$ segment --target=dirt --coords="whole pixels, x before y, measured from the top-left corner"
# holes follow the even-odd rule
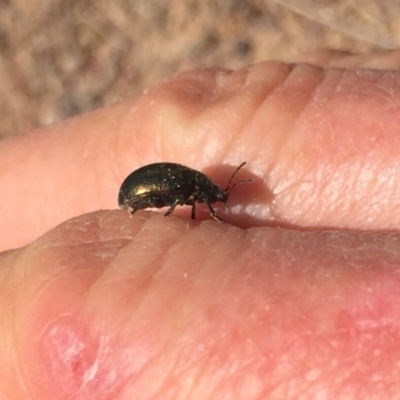
[[[396,48],[400,41],[400,7],[392,0],[379,1],[343,0],[280,0],[273,1],[211,0],[116,0],[112,2],[101,0],[0,0],[0,137],[19,133],[106,105],[128,96],[137,96],[145,89],[175,72],[198,67],[218,67],[231,69],[266,60],[297,61],[302,53],[320,47],[327,47],[354,52],[367,52],[375,49]]]

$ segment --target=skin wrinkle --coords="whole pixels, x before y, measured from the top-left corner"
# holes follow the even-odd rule
[[[299,179],[298,173],[293,171],[292,175],[296,174],[291,180],[289,171],[285,171],[284,178],[283,180],[281,176],[283,174],[277,169],[279,164],[278,161],[287,150],[287,148],[292,140],[289,135],[290,131],[295,130],[300,118],[303,114],[304,110],[312,99],[313,93],[320,84],[320,80],[317,80],[314,87],[309,92],[306,103],[301,102],[301,109],[296,110],[296,116],[293,116],[293,111],[291,112],[290,119],[291,120],[290,127],[285,128],[286,135],[280,135],[276,143],[279,143],[274,152],[275,161],[270,162],[271,167],[267,174],[268,178],[268,186],[274,195],[272,202],[273,207],[270,210],[271,216],[275,215],[274,220],[278,214],[281,220],[285,218],[283,213],[279,210],[287,208],[292,197],[293,196],[286,196],[284,206],[280,205],[279,194],[282,193],[282,185],[286,185],[285,189],[293,185],[293,181]],[[292,85],[291,78],[296,79],[290,76],[295,73],[299,73],[299,67],[296,67],[281,86],[269,99],[269,101],[276,101],[273,96],[283,90],[285,91]],[[263,141],[270,141],[271,139],[267,135]],[[277,184],[274,182],[279,175]],[[266,146],[260,145],[261,149]],[[292,181],[290,185],[286,183]],[[264,104],[267,108],[266,102]]]
[[[280,87],[287,78],[287,76],[291,73],[292,69],[286,75],[283,81],[276,79],[276,75],[272,86],[270,83],[272,81],[266,77],[262,83],[257,79],[257,75],[254,71],[254,68],[246,68],[238,71],[242,73],[246,71],[246,76],[245,81],[242,87],[246,89],[245,92],[247,95],[250,91],[250,99],[249,104],[253,105],[251,113],[244,118],[240,124],[236,124],[234,133],[231,133],[229,138],[225,142],[225,150],[221,152],[221,158],[225,160],[229,160],[228,154],[237,154],[239,146],[238,145],[238,139],[242,133],[245,127],[249,125],[251,121],[258,112],[262,105],[270,96],[274,92]],[[261,94],[254,95],[253,91],[253,79],[250,78],[251,75],[255,75],[255,82],[257,82],[257,92]],[[248,154],[247,159],[256,159],[253,154]],[[243,89],[239,94],[241,98],[243,95]],[[259,100],[253,100],[253,97],[257,97]],[[236,151],[232,151],[234,147]],[[236,75],[236,72],[232,73]]]
[[[320,190],[312,190],[310,197],[310,190],[306,189],[311,185],[307,185],[304,189],[304,193],[307,193],[307,197],[311,199],[308,206],[304,211],[304,215],[311,214],[312,209],[315,207],[319,194],[324,192],[328,182],[332,181],[332,177],[337,173],[337,169],[330,168],[330,165],[318,163],[318,167],[317,168],[312,164],[305,170],[303,179],[301,182],[284,187],[277,195],[283,195],[289,189],[298,196],[295,203],[288,202],[286,206],[292,210],[298,209],[297,205],[303,203],[299,195],[303,190],[299,189],[304,187],[304,183],[308,181],[312,184],[313,181],[317,180],[316,189],[326,181],[325,189],[323,185]],[[313,94],[313,100],[314,104],[322,104],[322,109],[324,113],[327,111],[329,117],[329,107],[327,107],[327,101],[333,97],[337,91],[343,80],[344,74],[342,70],[324,70],[322,73],[322,78]],[[326,118],[331,134],[333,131],[330,118]],[[339,197],[340,190],[331,192]],[[332,134],[331,136],[331,141],[334,141]],[[339,75],[339,82],[337,82],[337,78]],[[310,176],[309,180],[305,177]],[[292,197],[287,196],[288,200]],[[293,189],[298,186],[297,190]],[[324,203],[320,206],[324,207]],[[323,92],[323,98],[321,96]]]
[[[121,183],[121,178],[125,176],[129,173],[130,169],[127,165],[128,164],[126,160],[131,153],[134,154],[131,150],[136,148],[140,149],[141,147],[138,142],[140,139],[140,135],[129,135],[129,143],[127,143],[127,135],[123,134],[130,131],[132,123],[135,119],[136,114],[139,112],[140,106],[139,108],[140,98],[134,103],[133,103],[125,113],[120,113],[119,125],[117,123],[115,129],[117,134],[113,135],[114,143],[111,148],[114,149],[112,153],[112,158],[115,163],[111,162],[111,166],[110,170],[112,179],[111,182],[114,182],[116,187]],[[130,170],[132,170],[140,165],[133,163]],[[120,156],[126,154],[126,155],[121,157]]]
[[[261,90],[260,91],[262,94],[254,107],[252,111],[246,118],[236,131],[235,138],[236,148],[240,148],[239,134],[245,137],[247,135],[244,133],[246,131],[248,126],[252,124],[264,104],[271,96],[274,93],[283,85],[287,78],[290,74],[294,68],[286,68],[289,66],[284,66],[286,67],[284,77],[277,76],[278,74],[274,75],[274,80],[273,85],[270,84],[271,80],[267,77],[264,77],[265,82],[261,86]],[[254,69],[249,67],[245,86],[249,87],[253,86],[253,80],[259,84],[258,74],[254,73]],[[259,152],[259,148],[257,148],[257,151],[249,152],[246,159],[251,159],[255,160],[258,158],[254,156]],[[226,148],[225,155],[227,155],[229,150],[233,147],[232,144]],[[249,79],[251,75],[256,75],[250,79]],[[265,86],[268,89],[265,93]]]
[[[335,170],[330,180],[326,180],[325,185],[321,185],[320,192],[315,197],[315,202],[314,207],[317,205],[331,214],[338,215],[352,214],[353,211],[346,195],[349,191],[358,186],[359,179],[356,173],[352,173],[361,165],[361,161],[357,161],[357,165],[354,163],[347,180],[340,180],[340,176],[345,174],[340,170],[348,170],[348,166],[338,166]],[[328,204],[327,207],[323,204],[318,204],[318,197],[321,196],[327,195],[334,199],[333,203],[335,208],[332,208],[332,204]],[[312,209],[309,207],[310,215],[312,214]]]
[[[195,378],[192,377],[193,385],[197,390],[196,395],[207,396],[203,398],[218,398],[214,395],[219,392],[220,377],[216,375],[221,375],[221,370],[217,369],[213,366],[213,356],[209,356],[207,360],[201,364],[200,363],[201,367],[196,367]],[[206,384],[202,378],[204,376],[209,376],[213,378],[211,380],[210,378]]]
[[[201,382],[201,377],[204,376],[204,369],[206,367],[206,363],[204,363],[204,368],[199,368],[201,369],[199,370],[197,370],[196,374],[198,378],[197,379],[198,382]],[[179,353],[175,356],[175,360],[179,361],[180,363],[179,359],[180,359]],[[196,363],[199,360],[195,360],[190,364],[196,365]],[[176,369],[176,365],[172,366],[171,367],[172,370]],[[162,391],[165,390],[165,389],[164,385],[160,390]],[[179,316],[181,313],[180,311],[176,311],[176,312]],[[173,344],[171,345],[174,346],[174,345],[173,341],[169,341]],[[195,379],[194,384],[196,387],[196,381]],[[218,252],[218,250],[216,250],[212,253]],[[183,305],[182,303],[182,306],[180,307],[182,310]],[[197,231],[196,230],[196,235],[198,235]],[[219,247],[217,244],[217,248]],[[191,238],[187,239],[190,240]]]
[[[198,382],[201,382],[201,376],[203,376],[205,372],[204,371],[204,367],[203,369],[199,371],[197,375],[198,377]],[[216,347],[216,351],[218,352],[219,348],[220,347]],[[218,391],[218,386],[214,389]],[[223,384],[221,381],[219,385],[222,385]],[[200,386],[197,383],[196,387]],[[213,352],[214,354],[215,357],[215,352]],[[214,253],[215,255],[215,252]]]
[[[108,222],[112,216],[112,211],[106,211],[105,213],[100,215],[98,219],[98,228],[100,241],[104,241],[107,242],[110,240],[114,240],[114,231],[115,230],[111,229],[111,239],[107,236],[110,235],[110,230],[106,228],[108,228],[109,224]],[[132,235],[130,231],[128,237],[121,236],[121,232],[122,234],[123,232],[120,228],[115,236],[117,236],[119,240],[120,239],[126,239],[131,241],[132,239]]]
[[[164,354],[167,354],[172,342],[172,347],[174,347],[174,342],[171,338],[173,335],[173,328],[171,327],[168,334],[164,335],[163,340],[163,345],[159,347],[157,351],[150,357],[146,361],[140,369],[136,371],[134,375],[129,378],[127,382],[126,387],[130,385],[135,388],[137,382],[141,380],[147,381],[148,370],[148,366],[154,366],[151,368],[158,368],[158,365],[163,365]],[[150,398],[157,398],[158,394],[163,392],[168,394],[168,388],[170,385],[170,372],[169,372],[163,377],[163,381],[158,388],[154,388],[154,381],[152,381],[152,386],[151,388],[153,391]],[[168,366],[170,371],[171,371],[175,368],[172,364],[170,359],[168,359]],[[175,361],[178,357],[179,353],[175,356]],[[147,395],[151,395],[148,392]]]
[[[32,394],[28,385],[27,382],[26,376],[23,371],[22,364],[23,359],[20,355],[17,348],[10,345],[9,350],[10,348],[9,355],[11,352],[12,365],[15,366],[14,370],[17,376],[18,381],[21,386],[20,391],[24,394],[26,398],[33,398]],[[11,332],[10,338],[11,337],[10,343],[17,343],[17,336],[16,332],[17,332],[15,321],[16,320],[12,318],[11,327],[12,325]],[[15,307],[9,313],[15,316],[15,310],[14,312]],[[15,300],[11,304],[15,305]]]
[[[189,399],[194,389],[197,395],[200,393],[199,388],[202,381],[201,377],[204,376],[204,370],[207,365],[208,359],[204,359],[200,362],[200,358],[191,359],[190,366],[186,365],[186,368],[179,367],[181,353],[177,352],[173,363],[168,362],[169,369],[168,376],[160,386],[153,396],[156,399],[161,398],[165,398],[165,393],[171,393],[171,397],[167,397],[173,399],[180,398]],[[170,392],[171,380],[176,385],[183,386],[182,395],[183,397],[179,396],[176,389]],[[181,376],[185,376],[184,385],[179,383]],[[168,351],[170,346],[170,342],[164,350]],[[195,371],[196,378],[191,377]],[[176,346],[171,341],[173,349]],[[193,389],[188,388],[190,385]],[[189,375],[191,379],[187,379]],[[194,370],[193,366],[196,367]]]
[[[307,393],[316,393],[316,389],[312,390],[315,385],[321,386],[318,380],[312,382],[308,381],[304,381],[304,373],[302,373],[299,364],[298,371],[294,371],[284,380],[278,375],[277,380],[283,383],[278,386],[284,386],[284,382],[288,381],[292,382],[292,386],[298,391],[301,387],[300,392],[304,392],[304,395],[307,396]],[[359,365],[355,366],[353,370],[347,368],[343,368],[343,362],[340,367],[336,360],[333,360],[330,367],[331,370],[336,370],[340,369],[337,380],[340,380],[340,385],[337,386],[343,385],[343,389],[337,393],[338,397],[332,397],[335,398],[343,398],[342,390],[345,389],[346,385],[351,378],[354,372],[358,370]],[[295,393],[291,393],[289,388],[285,398],[303,398],[299,397]],[[326,390],[327,393],[332,392],[328,387]],[[289,369],[293,368],[289,365]]]
[[[221,377],[221,382],[219,390],[225,391],[230,390],[233,396],[236,393],[240,393],[243,389],[247,396],[247,398],[256,398],[255,396],[259,397],[259,395],[261,384],[261,379],[253,373],[249,374],[245,372],[251,370],[252,372],[258,363],[258,359],[253,358],[244,362],[242,361],[238,362],[234,359],[230,362],[229,369],[225,373],[222,379]],[[230,376],[234,375],[239,378],[233,385],[230,381]],[[252,381],[250,387],[246,382],[250,380]],[[258,381],[255,389],[254,387],[254,381]],[[240,360],[240,356],[236,358]]]
[[[371,194],[369,202],[376,196],[381,197],[384,192],[383,191],[386,185],[380,185],[376,174],[385,169],[385,167],[377,164],[368,164],[368,162],[363,161],[363,158],[368,156],[364,155],[356,162],[352,162],[351,174],[347,176],[352,178],[342,182],[342,186],[336,189],[327,187],[328,191],[328,195],[335,193],[355,193],[351,203],[346,195],[338,197],[337,202],[337,211],[341,212],[342,215],[351,217],[354,213],[352,205],[355,199],[362,202],[365,197],[356,193],[366,193],[367,191],[362,189],[368,188],[368,192]],[[366,212],[366,215],[370,214],[373,218],[376,213],[373,210],[373,204],[370,204],[370,213]],[[364,222],[360,219],[358,225],[362,227]],[[340,182],[340,179],[333,179],[332,182]],[[339,177],[345,173],[339,171]],[[371,182],[375,182],[377,184],[371,184]]]
[[[18,379],[18,381],[21,386],[20,390],[27,399],[33,398],[30,388],[27,383],[26,377],[23,371],[21,364],[22,363],[17,360],[21,360],[21,359],[18,354],[18,350],[14,350],[13,353],[13,359],[15,359],[15,364],[14,362],[15,367],[15,371],[17,375]]]
[[[387,104],[386,111],[395,110],[395,111],[399,110],[399,99],[396,98],[394,89],[386,86],[393,85],[393,80],[397,78],[398,72],[396,72],[396,75],[390,74],[385,73],[377,76],[374,82],[363,82],[353,87],[350,95],[358,96],[362,96],[368,98],[375,98],[379,104]],[[369,71],[364,70],[359,72],[363,76],[367,75]],[[351,71],[346,71],[346,74],[351,77],[352,77]],[[382,132],[382,126],[378,124],[379,127]],[[375,75],[371,75],[371,79],[373,79]],[[375,139],[376,135],[371,138]],[[390,77],[390,80],[385,78]]]
[[[296,170],[285,173],[287,179],[279,181],[279,185],[272,189],[275,194],[274,204],[278,205],[280,201],[279,198],[290,189],[297,186],[301,187],[304,181],[304,177],[308,175],[306,171],[304,171],[303,180],[301,180]],[[310,93],[302,109],[298,111],[297,117],[295,118],[291,129],[296,131],[296,125],[299,130],[299,121],[304,114],[304,110],[311,108],[311,104],[315,106],[315,98],[325,89],[324,84],[326,77],[325,73],[322,71],[320,79],[316,83],[316,85]],[[279,209],[287,209],[294,210],[298,209],[297,204],[304,202],[299,196],[301,192],[292,190],[295,196],[283,196],[285,203],[279,206]],[[310,173],[309,176],[315,177],[315,164],[309,164],[308,169]],[[282,143],[281,150],[281,154],[283,154],[287,151],[286,146]],[[316,205],[311,201],[307,208],[310,209]],[[316,186],[313,192],[315,198],[317,197]],[[307,197],[309,198],[310,194],[307,190]],[[304,210],[304,214],[307,215],[307,210]],[[279,210],[277,214],[282,214]],[[303,210],[301,210],[301,211],[303,215]]]
[[[205,355],[204,351],[201,353],[197,352],[196,357],[191,357],[191,361],[189,365],[184,369],[180,368],[180,371],[177,371],[174,375],[179,378],[181,374],[180,373],[184,372],[187,377],[190,373],[190,390],[187,389],[189,380],[185,379],[185,391],[183,392],[183,396],[186,391],[188,393],[188,397],[182,397],[183,399],[190,398],[189,396],[193,394],[198,395],[205,390],[202,388],[203,380],[202,376],[207,376],[206,371],[209,366],[210,359],[209,355]],[[208,389],[210,386],[208,383],[207,385]],[[208,398],[213,398],[212,396]]]
[[[108,274],[113,272],[108,269],[101,277],[91,289],[91,297],[97,296],[98,291],[102,291],[102,287],[106,284],[110,288],[120,283],[121,282],[128,285],[129,281],[133,281],[136,287],[140,289],[141,292],[145,291],[145,293],[151,293],[150,287],[151,287],[154,281],[154,269],[148,272],[145,277],[140,276],[140,281],[138,285],[137,277],[128,277],[124,275],[110,280]],[[124,317],[124,321],[119,321],[127,326],[135,325],[129,322],[134,321],[145,305],[147,300],[148,300],[147,295],[140,297],[140,301],[136,301],[135,304],[131,304],[131,312],[130,317]],[[152,264],[161,266],[162,262],[157,262],[163,257],[160,251],[156,258],[146,259],[146,265]],[[127,246],[119,255],[119,257],[126,256],[131,252],[131,248],[138,246],[138,242],[136,242]],[[145,267],[141,266],[141,271],[143,271]],[[119,263],[116,259],[114,262]],[[109,301],[113,301],[111,297]]]
[[[122,372],[112,368],[108,368],[108,372],[104,366],[107,362],[107,359],[110,358],[108,338],[106,335],[102,335],[99,339],[99,341],[96,345],[96,353],[91,363],[85,371],[82,378],[82,383],[76,394],[78,398],[86,399],[89,392],[91,394],[94,386],[96,386],[96,381],[99,382],[99,378],[101,380],[97,388],[98,392],[102,393],[106,392],[111,393],[116,397],[124,384],[126,380],[126,378]]]
[[[201,369],[196,368],[197,372],[196,373],[197,378],[195,380],[191,379],[192,384],[196,387],[196,381],[201,383],[202,372],[206,365],[206,360],[200,364],[204,367],[199,368]],[[176,371],[178,365],[184,357],[180,357],[180,352],[178,352],[174,358],[175,362],[173,365],[170,361],[168,364],[170,367],[171,373],[172,375],[172,371]],[[175,346],[173,338],[166,341],[165,349],[163,351],[168,353],[168,348],[170,347],[174,348]],[[179,243],[178,249],[174,249],[174,247],[172,247],[168,254],[172,256],[180,252],[179,248],[181,247],[180,245],[184,246],[184,243]],[[157,393],[161,393],[167,389],[170,384],[166,382],[171,378],[167,378],[164,385],[159,388]],[[193,234],[196,236],[199,236],[199,231],[191,231],[194,232],[184,239],[187,241],[193,242]],[[181,311],[184,306],[186,302],[182,300],[181,306],[176,309],[176,313],[178,316],[181,315]],[[194,360],[192,356],[191,358],[190,365],[194,366],[199,365],[197,356]],[[160,270],[160,274],[164,274],[164,270]],[[188,372],[187,365],[184,370]],[[171,335],[174,330],[172,327],[171,331]],[[182,367],[178,370],[182,371]],[[187,352],[186,348],[184,352]],[[155,399],[157,397],[154,395]],[[165,262],[168,264],[168,261]],[[197,262],[200,260],[196,260]]]
[[[173,361],[168,360],[168,370],[167,375],[163,381],[152,394],[152,398],[156,399],[161,398],[171,398],[167,393],[169,394],[171,383],[176,385],[173,372],[176,368],[179,356],[179,351]],[[170,338],[165,340],[165,345],[158,356],[156,361],[154,358],[150,363],[157,364],[162,364],[162,353],[168,353],[170,345]],[[176,397],[171,397],[176,399]],[[173,391],[176,392],[176,389]]]
[[[226,97],[220,95],[219,90],[216,90],[216,80],[212,70],[202,70],[201,81],[197,76],[194,80],[191,72],[184,73],[188,77],[182,81],[186,83],[186,86],[179,85],[178,92],[183,92],[183,97],[192,97],[196,100],[191,99],[191,103],[195,105],[197,109],[197,113],[191,113],[186,106],[182,109],[190,114],[188,117],[184,116],[184,120],[185,124],[184,129],[189,132],[194,132],[196,139],[194,147],[192,142],[186,143],[187,136],[186,132],[180,132],[179,126],[172,136],[170,131],[166,131],[160,136],[161,146],[164,151],[164,155],[173,153],[175,152],[168,150],[174,147],[177,138],[181,140],[179,144],[182,148],[182,143],[185,146],[188,154],[197,154],[193,151],[193,147],[202,149],[206,149],[205,142],[210,139],[209,129],[204,129],[203,124],[203,120],[212,120],[212,118],[205,118],[205,116],[211,109],[213,112],[216,104]],[[220,76],[221,74],[230,75],[233,71],[220,70],[216,73]],[[193,155],[189,159],[196,163],[195,165],[201,165],[200,160],[193,159]],[[182,77],[176,81],[180,83]],[[177,104],[182,102],[178,99]],[[183,118],[180,118],[181,125]],[[192,164],[188,163],[189,167]],[[193,134],[190,136],[193,138]],[[201,158],[202,160],[204,155]]]
[[[381,166],[376,165],[376,179],[374,180],[378,185],[374,187],[375,191],[379,192],[380,196],[386,198],[388,202],[392,202],[392,204],[397,204],[395,193],[393,189],[391,190],[389,189],[396,187],[396,176],[395,172],[399,170],[393,166],[386,167],[386,166],[379,169]],[[379,210],[379,202],[373,203],[378,205],[377,209],[372,205],[370,209],[371,213],[371,216],[375,215],[377,210]],[[391,170],[394,173],[390,173]]]
[[[34,386],[31,385],[35,384],[29,379],[29,375],[26,370],[26,366],[21,365],[20,361],[17,368],[21,377],[20,382],[22,382],[26,389],[25,390],[30,393],[30,398],[34,398]],[[39,301],[44,295],[44,294],[50,285],[60,279],[60,277],[52,279],[54,281],[49,281],[46,286],[42,286],[41,290],[39,291],[37,296],[35,300]],[[46,328],[50,325],[55,322],[56,318],[49,320],[49,322],[39,335],[33,339],[33,343],[37,344],[41,337],[44,333]],[[17,360],[23,360],[22,354],[23,350],[16,347],[16,356]],[[18,328],[14,327],[14,332],[16,332]],[[16,338],[19,336],[15,334],[14,337]],[[15,340],[16,344],[19,341]]]
[[[296,396],[300,395],[301,397],[301,393],[307,393],[308,388],[312,388],[312,384],[304,381],[304,372],[302,373],[300,365],[295,370],[288,359],[284,359],[288,366],[286,376],[280,380],[280,383],[277,383],[275,390],[284,385],[284,382],[291,382],[291,384],[287,386],[286,393],[286,398],[299,398]],[[310,389],[310,393],[314,393]],[[302,357],[306,358],[305,355]]]
[[[354,186],[355,188],[354,193],[358,193],[356,192],[362,193],[364,188],[368,187],[373,199],[374,196],[373,193],[378,193],[378,197],[381,189],[379,184],[376,179],[379,167],[376,165],[368,165],[367,163],[363,164],[369,166],[366,168],[361,167],[364,161],[360,160],[357,166],[359,171],[358,173],[354,174]],[[343,208],[348,209],[348,213],[351,218],[352,212],[350,204],[345,204]],[[374,206],[371,204],[369,213],[366,213],[367,219],[369,214],[374,219],[374,213],[370,213]],[[359,197],[359,200],[362,201],[362,198],[356,194],[354,194],[355,198]],[[371,185],[371,182],[377,182],[377,185]],[[362,220],[358,224],[362,226]]]
[[[382,85],[378,85],[378,86],[384,93],[388,95],[390,101],[391,100],[392,101],[392,105],[399,110],[400,106],[400,99],[396,96],[394,91],[389,88],[385,87],[382,83]],[[392,71],[387,71],[383,73],[383,77],[382,79],[384,82],[387,77],[389,82],[389,84],[392,80],[397,78],[397,71],[396,73]]]
[[[376,166],[376,181],[380,191],[383,195],[385,197],[393,204],[396,204],[394,191],[387,189],[395,186],[395,169],[392,167],[388,168],[392,171],[388,173],[386,168],[382,171],[379,170],[378,166]],[[371,207],[372,211],[374,207]]]
[[[210,364],[205,364],[205,367],[203,371],[201,371],[204,376],[213,376],[215,381],[213,384],[204,389],[204,395],[206,395],[208,399],[209,398],[218,398],[217,394],[221,392],[223,393],[224,387],[224,379],[226,375],[226,372],[217,367],[211,368],[210,365],[212,365],[212,359]],[[212,386],[212,388],[209,387]]]
[[[324,111],[329,111],[328,103],[328,99],[332,101],[337,99],[337,95],[340,93],[345,76],[345,70],[338,68],[333,68],[331,69],[324,69],[322,73],[323,77],[320,84],[315,93],[314,100],[318,105],[318,103],[322,104]],[[322,93],[324,96],[319,97]]]
[[[275,189],[272,185],[273,180],[276,169],[277,161],[282,150],[283,146],[287,139],[287,135],[279,135],[279,139],[278,141],[275,135],[274,152],[273,150],[274,158],[269,161],[269,167],[266,171],[266,175],[268,180],[268,186],[273,194],[275,193]],[[280,81],[278,85],[272,90],[268,92],[262,103],[260,105],[253,113],[253,121],[257,115],[261,113],[265,106],[268,110],[269,103],[274,103],[276,95],[281,92],[289,78],[292,74],[295,68],[296,67],[292,67],[285,77],[283,81]],[[261,144],[254,149],[250,156],[252,159],[257,160],[260,147],[262,149],[267,148],[261,140]]]
[[[125,175],[122,169],[122,165],[120,161],[119,162],[120,157],[120,153],[118,149],[123,147],[119,145],[121,135],[114,135],[117,137],[113,137],[114,143],[109,143],[110,147],[108,155],[108,169],[110,176],[110,182],[115,182],[115,187],[118,188],[118,182],[120,182],[120,177]],[[102,165],[99,165],[99,170],[102,171],[103,169]],[[128,111],[127,115],[131,114]],[[136,107],[131,107],[134,108]]]
[[[203,373],[207,360],[203,360],[199,363],[200,359],[196,359],[198,360],[194,360],[192,364],[195,364],[196,362],[204,368],[199,369],[195,377],[190,379],[190,383],[188,379],[185,382],[185,390],[180,397],[182,400],[189,399],[196,399],[199,395],[201,396],[201,386],[202,381],[201,377]],[[177,394],[172,391],[172,399],[176,398]],[[179,377],[178,373],[174,375]]]
[[[316,119],[316,130],[318,130],[320,124],[324,124],[320,129],[322,134],[325,131],[330,134],[330,138],[332,143],[334,142],[333,133],[334,131],[331,118],[328,98],[330,102],[337,88],[337,80],[341,81],[344,75],[338,71],[331,71],[324,70],[320,81],[315,91],[314,90],[312,101],[308,101],[309,109],[308,118],[306,113],[305,122],[309,123],[305,125],[305,131],[310,130],[309,126],[313,125],[307,121]],[[323,119],[320,118],[322,114]]]
[[[213,357],[205,356],[203,350],[203,354],[201,354],[197,357],[192,360],[190,371],[188,368],[185,370],[186,374],[189,370],[190,382],[190,389],[188,393],[186,384],[185,391],[188,395],[194,393],[198,396],[199,395],[207,396],[204,398],[216,398],[210,394],[212,394],[217,390],[218,384],[214,380],[216,376],[216,372],[221,372],[219,371],[215,371],[215,368],[213,368]],[[210,380],[205,384],[203,377],[205,376],[213,376],[212,383]],[[179,378],[179,374],[175,374]],[[187,398],[186,396],[181,398]],[[209,372],[206,370],[210,370]]]
[[[149,370],[155,369],[157,364],[157,360],[161,358],[164,351],[165,351],[165,347],[161,346],[158,350],[142,364],[134,373],[130,373],[124,384],[124,386],[122,390],[123,392],[127,391],[132,393],[139,392],[143,389],[140,385],[137,391],[137,382],[144,381],[148,380],[147,376]],[[151,389],[147,389],[146,397],[150,399],[155,397],[154,393],[150,394],[150,390],[154,390],[154,380],[150,380],[152,384]],[[168,375],[163,379],[168,380]],[[131,386],[134,389],[130,389]]]
[[[146,265],[156,265],[161,266],[161,269],[157,268],[157,271],[146,273],[147,277],[146,281],[140,284],[141,290],[143,290],[143,283],[148,287],[153,284],[158,274],[163,270],[162,266],[165,264],[165,258],[160,262],[153,258],[146,261]],[[137,314],[140,313],[143,308],[146,308],[147,297],[143,297],[139,303],[136,303],[135,309],[132,309],[131,320],[135,319]],[[137,235],[135,243],[131,246],[125,249],[125,252],[130,252],[132,247],[132,249],[138,248],[138,239],[140,242],[140,239]],[[157,252],[157,258],[160,258],[164,250]],[[142,228],[140,232],[146,235],[146,229]],[[116,280],[111,281],[106,283],[115,285]],[[130,323],[128,319],[123,323],[128,326]],[[146,267],[142,264],[141,268],[142,270]],[[147,227],[149,230],[149,225],[147,222]],[[150,254],[155,254],[153,250]],[[169,239],[168,242],[169,242],[173,239]],[[155,224],[151,224],[152,227]],[[125,277],[120,279],[126,279]],[[150,360],[149,362],[155,362]],[[148,253],[148,249],[146,252]],[[146,224],[143,225],[146,226]],[[168,253],[168,251],[165,252]]]
[[[228,148],[230,148],[233,140],[231,132],[229,137],[226,138],[225,144],[221,147],[218,132],[220,129],[217,127],[215,134],[208,135],[204,132],[200,146],[200,148],[204,149],[203,153],[211,160],[215,160],[215,148],[219,148],[218,154],[221,159],[225,159],[224,157],[227,153]],[[218,85],[221,73],[217,73],[214,78],[215,83],[213,92],[219,103],[230,102],[232,101],[232,96],[230,90],[222,96],[224,89],[229,86],[225,83],[222,87]],[[196,117],[195,121],[202,120],[209,111],[209,107],[203,109],[201,114]],[[226,80],[230,82],[237,77],[238,73],[230,70]],[[194,160],[194,165],[200,164],[205,155],[199,153],[199,158]],[[241,130],[236,129],[235,137]],[[248,70],[246,70],[246,75],[248,74]],[[195,129],[196,133],[199,129]]]

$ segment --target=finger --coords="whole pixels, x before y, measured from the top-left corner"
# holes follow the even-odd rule
[[[325,68],[334,68],[354,69],[358,68],[388,70],[400,70],[400,52],[398,49],[392,50],[381,50],[378,52],[363,54],[356,54],[337,50],[319,49],[305,54],[302,59],[303,62],[310,63]]]
[[[196,71],[182,74],[158,86],[135,102],[126,101],[109,108],[97,111],[32,134],[0,142],[1,192],[0,205],[4,213],[0,248],[4,249],[25,244],[58,223],[76,215],[99,209],[116,207],[118,187],[127,174],[141,165],[156,161],[173,161],[184,164],[214,176],[220,166],[227,165],[230,172],[243,161],[247,161],[247,176],[256,180],[255,184],[246,188],[247,197],[237,210],[240,215],[236,222],[241,226],[267,225],[274,221],[282,226],[309,227],[333,227],[359,229],[394,229],[400,225],[400,188],[397,184],[398,159],[398,93],[400,89],[398,76],[395,72],[327,70],[302,65],[290,66],[278,63],[267,63],[234,72],[222,71]]]
[[[355,57],[356,55],[353,53],[345,51],[330,49],[321,48],[306,52],[300,57],[302,62],[322,67],[323,68],[335,67],[335,64],[340,62],[343,60],[347,60]],[[362,66],[358,67],[362,69]]]
[[[165,220],[160,216],[139,212],[131,219],[122,211],[92,213],[67,222],[15,255],[2,256],[0,313],[3,317],[0,333],[0,392],[7,398],[26,398],[26,389],[32,398],[43,399],[91,398],[102,399],[138,398],[143,399],[188,398],[195,392],[198,399],[223,398],[311,398],[322,389],[326,399],[337,399],[356,392],[360,398],[376,397],[391,398],[400,391],[397,375],[399,354],[400,296],[399,283],[399,235],[301,232],[290,230],[261,228],[244,231],[228,225],[217,225],[211,221],[201,225],[179,218]]]

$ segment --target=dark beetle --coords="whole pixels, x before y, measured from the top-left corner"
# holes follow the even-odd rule
[[[166,217],[172,213],[177,205],[192,205],[191,218],[195,220],[195,203],[206,203],[209,209],[210,215],[217,221],[221,222],[223,221],[216,213],[210,204],[217,202],[223,202],[228,207],[227,203],[230,192],[236,185],[252,181],[250,180],[245,180],[238,182],[231,186],[232,179],[236,174],[246,163],[244,162],[234,171],[225,190],[214,184],[210,178],[203,173],[179,164],[162,162],[147,165],[140,168],[131,173],[124,181],[121,186],[119,193],[118,201],[119,207],[127,209],[132,214],[138,210],[153,207],[159,208],[167,206],[170,207],[164,215]]]

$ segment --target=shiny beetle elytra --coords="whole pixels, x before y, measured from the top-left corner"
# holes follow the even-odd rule
[[[145,165],[131,173],[123,182],[120,189],[118,199],[118,203],[120,207],[126,209],[132,214],[141,209],[152,207],[159,208],[169,206],[168,211],[163,215],[166,217],[172,213],[177,205],[187,205],[192,206],[191,214],[191,218],[195,220],[195,203],[206,203],[212,218],[219,222],[223,221],[215,212],[211,204],[218,202],[222,202],[228,207],[228,198],[231,191],[235,186],[243,183],[253,181],[249,179],[240,181],[231,186],[231,182],[236,174],[246,163],[244,162],[236,168],[231,177],[227,186],[224,190],[213,183],[211,179],[203,173],[179,164],[163,162]]]

